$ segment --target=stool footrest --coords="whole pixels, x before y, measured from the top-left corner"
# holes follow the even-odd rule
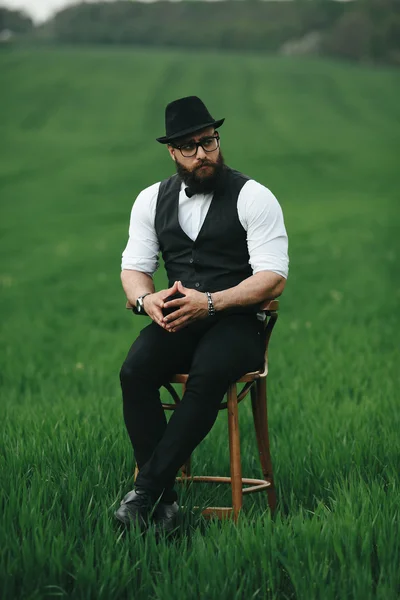
[[[190,511],[199,511],[203,517],[208,518],[216,517],[221,520],[230,519],[230,518],[234,519],[233,507],[211,507],[203,508],[199,506],[194,506],[190,508]],[[180,509],[187,509],[188,507],[181,505]]]
[[[211,476],[193,476],[189,477],[177,477],[175,482],[182,483],[216,483],[231,484],[231,477]],[[246,485],[251,486],[242,489],[243,494],[256,492],[264,490],[273,485],[270,481],[258,479],[248,478],[242,478],[242,485]]]
[[[216,517],[221,520],[224,520],[234,518],[233,507],[209,507],[202,510],[202,514],[205,518],[209,518]]]

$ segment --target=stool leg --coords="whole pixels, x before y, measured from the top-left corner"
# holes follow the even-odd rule
[[[243,503],[242,484],[242,475],[240,451],[240,445],[237,396],[236,384],[231,384],[228,389],[227,396],[228,426],[229,432],[230,464],[232,493],[233,515],[234,520],[237,521]]]
[[[181,474],[182,478],[189,479],[191,476],[191,457],[189,457],[185,463],[181,466]]]
[[[271,485],[267,488],[268,502],[271,513],[276,509],[276,493],[274,485],[272,463],[270,453],[268,428],[267,399],[266,378],[264,377],[256,381],[254,386],[251,389],[251,399],[253,416],[261,466],[265,480],[270,482]]]

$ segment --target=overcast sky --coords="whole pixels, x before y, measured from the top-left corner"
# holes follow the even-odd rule
[[[77,3],[77,0],[0,0],[0,6],[4,6],[16,9],[22,9],[26,12],[37,22],[45,20],[59,9],[71,4]],[[88,1],[96,1],[94,0],[85,0]]]

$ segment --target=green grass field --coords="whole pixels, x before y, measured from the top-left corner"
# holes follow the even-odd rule
[[[322,599],[395,600],[400,596],[399,475],[400,456],[399,365],[400,238],[399,189],[400,80],[398,71],[377,70],[327,62],[204,53],[127,50],[25,49],[0,53],[1,325],[1,443],[0,595],[3,600],[44,598],[162,600]],[[230,500],[226,489],[200,487],[181,493],[185,509],[176,539],[169,541],[117,530],[112,512],[132,484],[133,458],[123,424],[118,372],[128,348],[145,322],[126,312],[119,277],[121,253],[126,243],[130,208],[139,190],[172,173],[172,162],[154,138],[163,134],[163,113],[166,102],[189,93],[202,96],[216,118],[227,117],[221,133],[226,162],[269,186],[281,202],[290,239],[291,271],[271,345],[268,387],[272,454],[280,506],[272,520],[262,494],[249,496],[239,524],[206,522],[190,506]],[[203,473],[228,474],[228,456],[225,414],[221,417],[194,456],[194,470]],[[248,401],[240,405],[243,470],[248,477],[260,475]],[[158,287],[166,280],[158,273]]]

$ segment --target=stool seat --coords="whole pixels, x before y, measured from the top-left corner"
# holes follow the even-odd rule
[[[279,304],[277,300],[267,302],[260,307],[265,316],[265,357],[263,370],[246,373],[234,383],[230,385],[227,391],[227,401],[220,404],[219,410],[227,409],[228,417],[228,433],[230,457],[230,477],[199,475],[194,477],[191,473],[191,456],[181,468],[181,476],[176,478],[177,483],[207,483],[230,484],[232,491],[232,507],[209,507],[203,510],[202,514],[207,517],[215,516],[221,519],[232,518],[237,521],[243,504],[243,495],[266,490],[270,510],[274,511],[276,504],[276,495],[269,444],[266,379],[268,372],[268,347],[273,328],[277,320]],[[252,412],[263,479],[258,479],[242,477],[238,412],[238,404],[250,393],[251,397]],[[185,373],[179,373],[172,376],[163,386],[169,393],[172,398],[173,402],[162,402],[164,410],[175,410],[180,403],[181,397],[172,384],[181,384],[183,397],[189,376]],[[238,394],[237,385],[243,383],[243,387]],[[133,309],[128,301],[126,308]],[[138,472],[137,466],[135,472],[135,479]]]

